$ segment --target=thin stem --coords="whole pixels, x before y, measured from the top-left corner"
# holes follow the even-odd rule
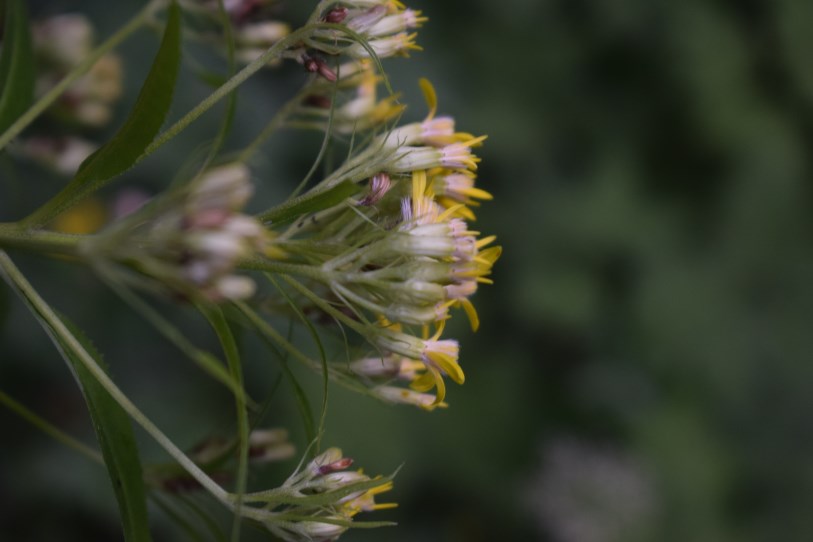
[[[367,337],[370,333],[369,327],[349,317],[341,311],[337,309],[300,283],[291,277],[286,275],[282,275],[283,279],[294,288],[314,303],[318,307],[339,321],[343,323],[361,335]]]
[[[305,36],[314,31],[314,27],[304,27],[292,33],[268,49],[264,54],[253,61],[237,73],[196,106],[169,128],[161,134],[146,148],[139,161],[148,156],[176,136],[205,112],[226,96],[269,62],[286,50],[290,45],[299,41]]]
[[[3,149],[15,137],[40,115],[56,100],[78,79],[82,76],[105,54],[112,50],[145,24],[153,13],[164,4],[166,0],[152,0],[126,24],[90,53],[87,57],[68,73],[65,77],[38,100],[10,126],[6,130],[0,137],[0,149]]]
[[[78,244],[88,236],[86,236],[41,230],[25,230],[15,223],[0,223],[0,247],[7,248],[17,248],[35,252],[63,254],[77,254]]]
[[[9,396],[4,392],[0,390],[0,402],[16,414],[59,442],[69,447],[95,462],[104,465],[104,460],[101,454],[63,431],[39,416]]]
[[[161,134],[146,148],[139,161],[150,155],[163,145],[172,139],[204,113],[263,67],[270,61],[282,56],[291,45],[298,44],[318,30],[332,30],[345,34],[362,44],[371,56],[379,69],[383,73],[378,55],[359,34],[339,24],[313,22],[293,32],[275,44],[259,57],[246,66],[222,85],[169,128]],[[391,94],[392,90],[385,75],[384,82]]]
[[[235,301],[234,304],[252,323],[256,329],[280,345],[285,350],[303,364],[310,367],[321,371],[322,365],[307,357],[269,324],[257,315],[246,303],[239,301]]]
[[[7,281],[29,305],[36,314],[77,358],[111,396],[130,416],[140,426],[203,487],[226,506],[232,507],[230,495],[214,481],[164,434],[155,424],[140,411],[110,378],[64,324],[48,303],[43,300],[4,251],[0,251],[0,270]],[[56,343],[56,337],[52,337]]]
[[[263,271],[280,274],[292,274],[302,276],[322,282],[326,283],[330,281],[331,276],[327,274],[320,268],[309,265],[293,264],[280,262],[258,257],[243,259],[239,264],[239,268]]]
[[[315,173],[319,165],[323,160],[328,148],[332,134],[333,128],[334,116],[336,108],[336,96],[340,74],[337,74],[337,78],[332,85],[330,100],[331,105],[326,128],[321,146],[316,158],[313,163],[311,168],[299,184],[289,196],[289,199],[296,198],[301,192]]]

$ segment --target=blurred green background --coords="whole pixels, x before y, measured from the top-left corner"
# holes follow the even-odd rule
[[[461,130],[488,134],[478,182],[496,198],[478,211],[478,230],[497,234],[506,252],[493,273],[496,284],[476,294],[483,325],[477,335],[456,325],[467,384],[449,389],[450,409],[429,413],[385,406],[333,389],[325,442],[342,447],[367,473],[390,472],[403,463],[392,497],[401,507],[376,515],[400,522],[396,529],[346,533],[344,540],[470,542],[506,540],[573,542],[700,541],[813,541],[813,283],[813,200],[811,190],[813,127],[813,3],[808,0],[525,0],[437,2],[408,2],[431,18],[418,37],[425,51],[386,63],[396,88],[404,91],[410,120],[424,115],[416,80],[425,75],[437,85],[442,113],[454,115]],[[122,385],[167,432],[189,447],[208,433],[229,431],[229,396],[201,375],[142,322],[133,318],[85,269],[15,254],[45,296],[77,321],[93,336]],[[105,473],[0,409],[0,540],[119,540],[115,507]],[[70,432],[93,440],[86,413],[69,375],[30,316],[0,288],[5,323],[0,333],[0,386]],[[270,142],[256,172],[264,202],[283,197],[308,169],[319,139],[279,137]],[[263,74],[243,89],[232,147],[249,138],[305,77],[291,66]],[[126,184],[156,190],[185,157],[216,132],[219,115],[213,112],[200,119],[192,130],[127,175]],[[63,182],[15,165],[15,178],[42,186],[34,198],[0,187],[1,220],[19,217]],[[126,104],[132,102],[156,44],[146,31],[120,49],[128,69]],[[139,2],[83,2],[103,37],[119,26]],[[270,421],[300,432],[290,390],[278,392]],[[187,71],[172,113],[175,119],[207,94]],[[250,389],[263,396],[274,379],[273,362],[257,360]],[[167,309],[204,344],[216,348],[205,328],[183,308]],[[154,509],[156,541],[177,539],[166,518]],[[76,2],[33,2],[40,15],[74,9]],[[147,459],[163,458],[145,436],[139,434]],[[264,473],[277,481],[294,465],[291,461]],[[289,2],[292,14],[306,13],[305,3]]]

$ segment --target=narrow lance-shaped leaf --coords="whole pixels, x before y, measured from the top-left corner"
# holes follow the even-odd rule
[[[132,167],[137,163],[147,147],[156,137],[169,111],[173,96],[181,60],[181,14],[176,2],[171,2],[163,38],[158,52],[133,108],[125,122],[112,139],[85,160],[74,177],[64,189],[24,221],[29,226],[41,226],[86,196],[107,184],[114,178]]]
[[[70,365],[85,398],[119,506],[126,542],[147,542],[151,540],[146,505],[146,496],[140,459],[130,420],[127,414],[67,347],[57,339],[64,356]],[[101,358],[87,338],[65,317],[61,316],[66,325],[102,368],[106,368]]]
[[[328,385],[329,375],[326,352],[317,331],[315,327],[285,290],[281,288],[279,284],[270,273],[266,273],[266,276],[269,280],[286,300],[289,305],[299,318],[306,326],[310,333],[314,343],[317,347],[320,354],[323,395],[323,399],[318,430],[315,436],[315,446],[310,448],[310,457],[314,457],[319,450],[321,437],[324,431],[325,422],[327,413],[328,395]]]
[[[235,395],[238,431],[238,466],[237,471],[235,513],[231,538],[233,542],[239,542],[240,536],[241,521],[240,512],[243,505],[242,501],[247,485],[249,441],[249,424],[246,406],[245,397],[241,395]],[[235,337],[222,311],[216,307],[206,307],[200,306],[199,310],[203,313],[216,333],[220,342],[228,363],[230,374],[239,385],[243,387],[243,380],[242,361]]]
[[[57,314],[35,291],[4,252],[0,250],[0,275],[19,296],[39,321],[69,366],[76,379],[85,398],[119,506],[126,542],[151,542],[141,464],[129,417],[125,411],[84,364],[81,355],[90,356],[97,366],[106,371],[101,358],[85,336],[65,317]]]
[[[4,132],[31,104],[33,98],[35,73],[31,38],[25,0],[5,0],[5,20],[0,58],[0,133]]]

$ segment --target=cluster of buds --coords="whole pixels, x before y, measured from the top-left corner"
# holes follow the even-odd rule
[[[471,150],[486,138],[456,131],[454,118],[436,116],[437,102],[433,87],[423,79],[422,85],[430,110],[425,120],[394,128],[372,139],[368,147],[361,151],[346,170],[362,169],[371,163],[379,171],[370,177],[368,193],[356,201],[355,209],[323,212],[333,221],[305,239],[309,252],[324,246],[320,275],[332,294],[362,321],[377,322],[364,326],[363,336],[375,347],[375,354],[351,364],[348,371],[368,383],[374,395],[391,402],[407,403],[430,409],[444,404],[446,377],[462,385],[465,376],[458,362],[459,346],[457,340],[440,338],[453,309],[463,309],[475,331],[479,325],[478,315],[470,299],[481,283],[492,283],[488,276],[502,249],[489,246],[496,237],[481,237],[467,225],[475,217],[471,208],[492,195],[474,186],[478,159]],[[297,253],[297,236],[283,234],[292,254]],[[295,234],[304,235],[308,229],[304,225]],[[337,255],[336,246],[348,247]]]
[[[52,17],[33,25],[32,37],[36,60],[36,93],[40,96],[44,95],[91,53],[94,42],[94,32],[91,23],[85,16],[77,14],[65,14]],[[118,56],[108,53],[103,56],[82,76],[71,85],[47,111],[52,120],[69,125],[77,125],[88,128],[100,128],[107,124],[112,116],[112,107],[122,94],[122,67]],[[33,161],[61,175],[72,176],[84,160],[98,148],[97,144],[75,135],[57,135],[61,130],[50,130],[22,139],[10,150],[16,155]]]
[[[379,100],[378,88],[383,78],[376,72],[374,63],[368,59],[346,62],[337,68],[335,75],[337,81],[336,86],[327,83],[322,79],[317,79],[312,83],[310,92],[299,108],[300,125],[323,131],[327,129],[328,119],[332,114],[332,130],[337,134],[347,135],[378,128],[402,113],[405,107],[397,102],[398,96],[394,94]]]
[[[427,19],[418,11],[406,8],[399,1],[389,0],[347,0],[336,4],[322,14],[322,22],[343,25],[347,30],[329,29],[319,30],[310,41],[309,45],[328,54],[337,54],[342,53],[356,59],[372,57],[371,52],[380,58],[399,55],[407,57],[410,50],[420,50],[415,42],[416,34],[412,30],[419,28]],[[355,36],[362,37],[363,43],[359,42]]]
[[[43,95],[90,54],[95,40],[92,26],[85,16],[76,14],[66,14],[53,17],[34,26],[32,35],[34,47],[38,60],[39,71],[36,84],[37,94]],[[89,71],[72,84],[54,105],[51,112],[58,119],[91,127],[100,127],[106,125],[112,117],[112,106],[121,97],[123,90],[122,82],[123,74],[119,56],[109,53],[101,57]]]
[[[125,263],[156,283],[183,297],[202,298],[216,302],[228,299],[241,299],[251,296],[256,288],[252,278],[234,273],[236,265],[242,260],[255,255],[274,255],[268,232],[258,220],[240,212],[253,192],[248,170],[243,164],[232,163],[209,170],[184,188],[148,205],[113,224],[108,230],[85,242],[84,249],[92,261]]]
[[[285,492],[288,501],[292,503],[273,511],[281,516],[294,516],[301,519],[283,522],[268,522],[268,528],[276,536],[287,542],[327,542],[335,540],[352,526],[353,518],[359,513],[394,508],[396,503],[375,503],[376,496],[393,488],[391,480],[380,477],[372,478],[359,471],[346,470],[353,464],[352,459],[343,456],[341,449],[330,448],[312,460],[303,468],[289,477],[279,490]]]
[[[257,59],[269,48],[287,36],[291,30],[288,24],[271,18],[270,13],[277,0],[225,0],[223,6],[230,19],[234,33],[235,51],[237,61],[247,64]],[[203,25],[200,36],[204,41],[217,43],[221,49],[225,49],[225,38],[220,27],[219,13],[220,7],[218,1],[206,0],[200,2],[196,9],[191,9],[192,15],[199,15],[197,22]],[[280,61],[275,60],[272,65]]]
[[[310,22],[322,23],[329,28],[319,27],[303,41],[303,45],[286,53],[303,64],[305,70],[317,74],[327,81],[334,82],[339,78],[337,71],[325,61],[325,56],[338,57],[342,55],[356,61],[375,57],[408,56],[409,50],[420,50],[415,41],[417,34],[410,31],[419,27],[427,20],[420,12],[406,8],[399,1],[387,0],[349,0],[337,3],[322,11],[316,11]],[[370,101],[369,87],[358,97],[365,101]],[[354,71],[350,65],[339,66],[338,72]]]

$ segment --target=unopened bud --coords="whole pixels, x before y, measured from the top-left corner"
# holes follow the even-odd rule
[[[375,204],[382,199],[392,186],[391,177],[386,173],[382,172],[373,176],[370,181],[370,192],[363,199],[359,201],[359,205],[370,206]]]
[[[249,458],[254,462],[267,462],[276,461],[292,457],[295,453],[295,448],[288,440],[288,432],[284,429],[264,429],[252,431],[249,436]]]
[[[348,529],[348,527],[340,525],[315,521],[304,521],[297,524],[297,529],[307,540],[315,542],[328,542],[334,540]],[[332,519],[345,520],[346,518],[338,516],[327,516]]]
[[[315,95],[308,95],[304,100],[304,104],[308,106],[317,108],[322,109],[330,109],[331,105],[331,101],[329,97],[325,96]]]
[[[342,450],[336,447],[331,447],[311,461],[308,466],[308,469],[313,475],[324,474],[326,473],[321,471],[323,467],[329,467],[334,464],[336,464],[347,459],[343,457]],[[327,472],[334,472],[331,470],[327,470]]]
[[[348,468],[353,464],[353,460],[350,458],[344,458],[325,465],[320,466],[318,470],[319,474],[324,475],[334,473]]]
[[[303,55],[302,59],[305,70],[311,73],[317,73],[325,79],[331,82],[335,82],[337,79],[337,75],[327,64],[324,60],[318,57]]]
[[[347,16],[348,12],[347,8],[342,6],[332,8],[325,16],[324,21],[328,23],[334,23],[334,24],[343,22]]]

